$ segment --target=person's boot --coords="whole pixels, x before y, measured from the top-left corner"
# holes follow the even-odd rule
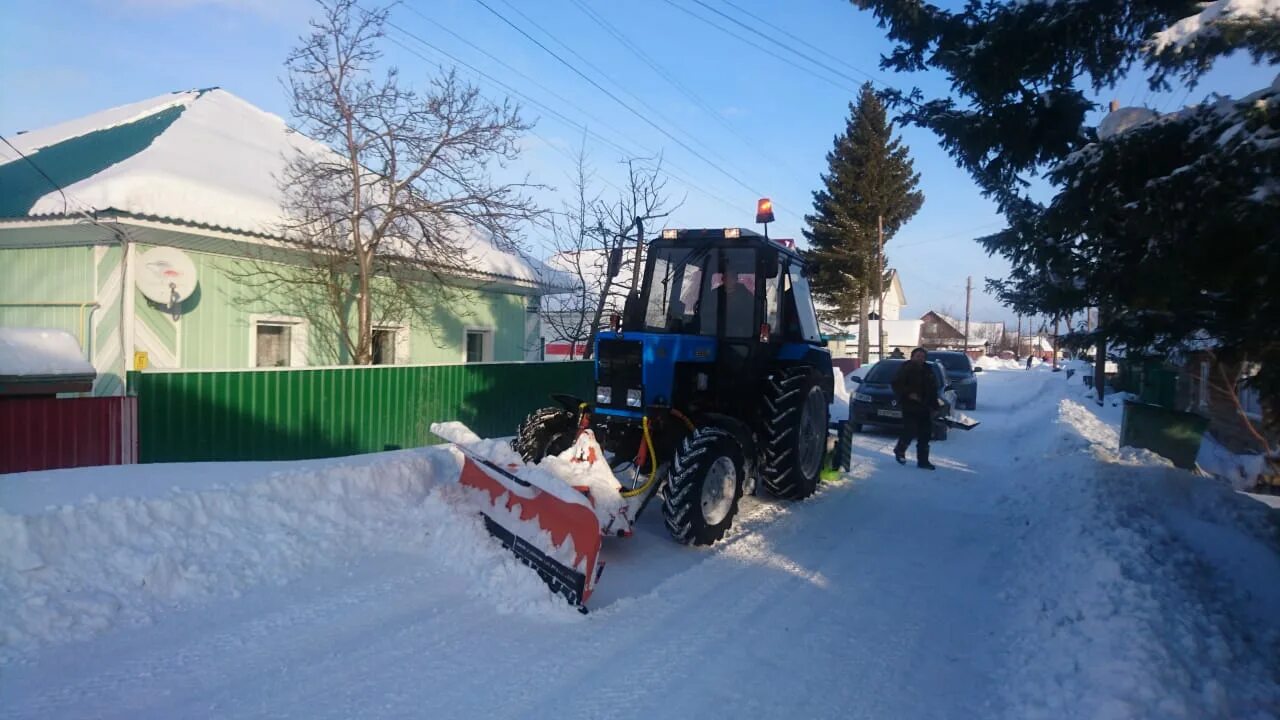
[[[905,455],[906,447],[900,440],[895,445],[893,452],[896,460],[900,465],[906,465],[906,457]]]
[[[917,464],[919,468],[929,470],[936,470],[935,466],[929,462],[929,448],[926,446],[923,447],[917,446]]]

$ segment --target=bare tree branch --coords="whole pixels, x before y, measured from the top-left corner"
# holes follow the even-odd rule
[[[289,271],[272,271],[259,261],[241,271],[260,275],[254,286],[262,298],[307,294],[309,321],[338,334],[341,353],[359,365],[371,363],[373,331],[376,324],[401,325],[411,317],[431,331],[443,308],[453,313],[470,295],[455,279],[481,277],[470,251],[479,241],[505,251],[519,248],[518,227],[541,214],[529,197],[530,182],[495,182],[492,172],[518,157],[518,140],[529,127],[512,103],[491,104],[451,69],[431,78],[422,93],[404,86],[396,68],[378,70],[388,9],[366,10],[353,0],[320,0],[321,13],[286,61],[292,113],[297,130],[324,145],[297,151],[278,180],[285,193],[287,219],[278,230],[287,245],[305,260]]]

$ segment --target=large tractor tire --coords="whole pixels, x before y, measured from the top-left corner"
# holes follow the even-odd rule
[[[558,455],[571,447],[576,439],[578,420],[574,414],[565,409],[549,407],[537,410],[526,417],[519,427],[516,438],[512,442],[512,447],[527,463],[536,463],[550,455]]]
[[[744,488],[745,460],[742,448],[731,433],[713,426],[704,426],[688,435],[675,454],[664,497],[663,512],[666,525],[673,539],[682,544],[709,545],[721,539],[732,524]]]
[[[762,452],[761,476],[765,487],[775,496],[786,499],[803,499],[813,494],[817,488],[826,447],[829,406],[816,374],[808,368],[794,368],[774,373],[768,378],[763,407],[764,433],[761,444]]]

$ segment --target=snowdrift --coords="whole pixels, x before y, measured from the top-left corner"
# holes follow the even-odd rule
[[[1097,406],[1077,376],[1046,393],[1057,405],[1053,420],[1035,422],[1016,432],[1018,452],[1036,463],[1035,471],[1024,476],[1024,490],[1001,501],[1014,517],[1024,517],[1014,547],[1020,548],[1002,594],[1009,602],[1011,659],[1003,690],[1011,716],[1030,718],[1089,717],[1269,717],[1280,701],[1280,687],[1267,657],[1280,639],[1273,614],[1280,601],[1280,570],[1275,521],[1263,506],[1244,499],[1227,484],[1194,476],[1149,451],[1119,447],[1118,430],[1124,396],[1109,396],[1104,407]]]
[[[375,552],[405,553],[465,577],[470,592],[503,610],[564,615],[567,610],[537,577],[491,539],[456,482],[461,460],[444,446],[343,459],[284,463],[219,464],[222,472],[201,474],[199,465],[161,465],[96,468],[8,476],[0,504],[0,663],[47,644],[86,638],[117,625],[147,623],[161,610],[213,597],[229,597],[261,584],[284,584],[317,567],[341,564]],[[98,494],[67,497],[69,489],[89,488]],[[40,505],[41,496],[64,504]]]
[[[999,370],[1012,370],[1025,369],[1025,361],[1021,362],[1010,359],[1002,359],[988,356],[984,356],[973,362],[975,366],[983,368],[984,371]]]

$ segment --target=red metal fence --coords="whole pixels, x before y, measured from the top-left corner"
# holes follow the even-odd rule
[[[0,473],[100,465],[127,464],[137,462],[137,397],[68,398],[18,397],[0,399]]]

